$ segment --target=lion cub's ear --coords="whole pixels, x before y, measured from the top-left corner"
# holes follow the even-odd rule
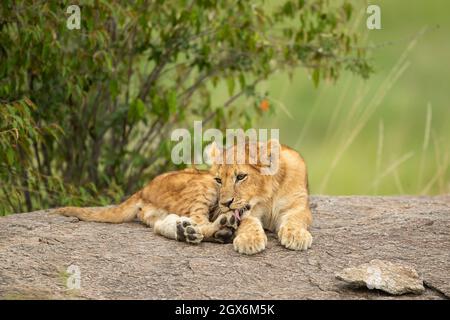
[[[207,145],[204,150],[203,157],[205,163],[211,166],[220,163],[220,160],[222,155],[222,151],[215,141],[213,141],[213,142]]]

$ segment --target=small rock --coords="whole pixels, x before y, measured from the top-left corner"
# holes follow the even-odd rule
[[[375,259],[368,263],[362,264],[356,267],[349,267],[336,274],[336,278],[356,286],[361,287],[365,286],[370,289],[378,289],[394,295],[401,295],[407,293],[411,293],[418,294],[423,293],[425,289],[423,285],[423,281],[415,269],[409,266],[397,263],[393,263],[389,261]]]

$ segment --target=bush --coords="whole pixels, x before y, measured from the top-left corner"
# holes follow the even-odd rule
[[[336,79],[344,68],[366,77],[371,72],[362,49],[357,49],[358,37],[348,31],[353,6],[347,1],[286,1],[277,5],[258,1],[251,4],[244,1],[83,1],[81,6],[81,30],[69,30],[66,26],[68,3],[41,0],[27,1],[5,1],[0,5],[0,50],[1,164],[0,168],[1,186],[0,197],[10,201],[0,203],[0,211],[7,212],[36,208],[67,204],[103,204],[135,191],[156,174],[174,167],[170,160],[170,131],[177,127],[191,127],[192,119],[203,119],[204,125],[224,128],[233,122],[247,129],[262,111],[259,104],[264,95],[258,92],[257,84],[279,70],[291,72],[298,66],[306,67],[317,85],[322,78]],[[229,96],[226,101],[212,101],[211,93],[215,86],[227,85]],[[239,108],[236,103],[237,97],[254,101],[252,110]]]

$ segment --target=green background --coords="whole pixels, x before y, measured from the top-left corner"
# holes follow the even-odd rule
[[[308,163],[311,192],[317,194],[439,194],[450,192],[449,148],[450,144],[450,103],[448,98],[450,89],[450,29],[449,22],[450,2],[442,0],[422,1],[385,1],[370,2],[381,7],[382,30],[368,30],[366,26],[367,4],[362,1],[355,15],[361,19],[355,22],[355,28],[366,34],[371,60],[376,72],[366,81],[347,72],[335,83],[322,83],[316,89],[306,69],[299,69],[291,79],[285,74],[277,75],[261,85],[260,89],[263,93],[267,91],[273,113],[269,111],[259,123],[259,128],[279,128],[281,141],[299,151]],[[215,94],[215,99],[226,99],[226,89]]]

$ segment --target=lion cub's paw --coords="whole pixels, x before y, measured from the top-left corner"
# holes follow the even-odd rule
[[[216,241],[220,243],[231,243],[233,239],[234,233],[234,229],[228,227],[224,227],[215,232],[213,236]]]
[[[197,244],[201,242],[203,240],[203,236],[198,227],[192,222],[188,219],[179,219],[176,224],[176,240],[185,242],[193,244]]]
[[[236,218],[232,211],[225,213],[220,215],[217,219],[218,220],[221,227],[228,227],[233,229],[237,229],[239,225],[239,221]]]
[[[233,242],[234,248],[237,252],[250,255],[258,253],[264,250],[266,246],[267,242],[267,237],[264,232],[258,232],[256,233],[242,233],[236,236]]]
[[[306,250],[311,247],[312,243],[312,237],[310,233],[307,229],[303,228],[295,228],[288,226],[284,226],[280,228],[278,233],[278,237],[281,244],[287,248],[293,250]]]

